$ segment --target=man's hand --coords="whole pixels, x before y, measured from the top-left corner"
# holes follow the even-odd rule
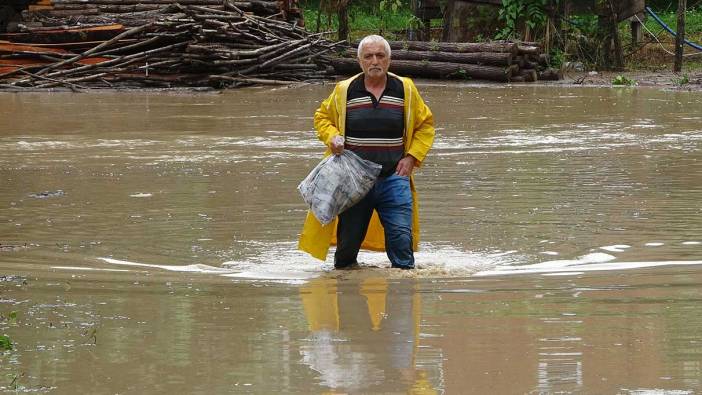
[[[334,155],[341,155],[344,149],[344,140],[343,136],[337,135],[332,140],[330,144],[330,149]]]
[[[413,156],[409,155],[400,160],[396,168],[396,174],[402,176],[410,176],[415,166],[416,160]]]

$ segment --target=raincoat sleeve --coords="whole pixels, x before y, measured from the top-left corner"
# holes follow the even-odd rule
[[[318,138],[328,147],[330,146],[332,139],[336,136],[341,134],[340,129],[340,125],[338,125],[338,119],[337,100],[339,87],[337,85],[328,98],[324,100],[316,111],[314,117],[314,126],[317,132]]]
[[[412,99],[412,104],[411,108],[413,119],[413,131],[407,154],[411,155],[417,160],[416,167],[421,165],[433,144],[435,133],[433,114],[429,108],[424,102],[413,82],[410,80],[408,81],[411,85]]]

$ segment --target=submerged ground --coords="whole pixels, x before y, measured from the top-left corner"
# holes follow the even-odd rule
[[[591,86],[493,85],[420,81],[419,87],[437,117],[437,140],[429,159],[417,175],[422,223],[421,251],[417,254],[418,270],[409,273],[390,270],[383,254],[363,254],[364,270],[337,273],[294,248],[306,209],[295,187],[320,158],[323,149],[312,132],[312,113],[332,85],[274,89],[258,88],[207,94],[132,92],[2,94],[0,98],[0,332],[11,340],[13,349],[0,354],[0,390],[60,393],[579,393],[686,394],[702,390],[702,336],[699,319],[702,241],[699,219],[702,188],[700,92]]]

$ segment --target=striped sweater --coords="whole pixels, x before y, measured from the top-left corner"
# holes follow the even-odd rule
[[[365,88],[362,74],[350,85],[347,97],[346,110],[346,118],[345,149],[349,149],[364,159],[370,160],[383,166],[380,176],[388,176],[394,172],[398,162],[404,155],[404,92],[402,82],[396,78],[389,75],[385,90],[378,100],[369,92]]]

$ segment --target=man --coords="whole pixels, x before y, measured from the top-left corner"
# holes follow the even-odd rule
[[[393,268],[414,269],[413,251],[417,250],[419,238],[418,205],[412,173],[414,168],[421,165],[433,143],[434,135],[433,116],[410,79],[388,73],[392,49],[382,36],[371,35],[364,38],[358,45],[358,60],[363,72],[349,79],[339,82],[332,93],[315,112],[314,123],[319,139],[328,146],[326,154],[340,154],[347,148],[361,157],[382,165],[381,173],[375,185],[365,198],[339,215],[337,220],[324,227],[308,212],[299,243],[299,248],[324,261],[331,243],[337,245],[333,266],[339,270],[356,266],[359,248],[386,252]],[[337,136],[345,137],[341,144]]]

